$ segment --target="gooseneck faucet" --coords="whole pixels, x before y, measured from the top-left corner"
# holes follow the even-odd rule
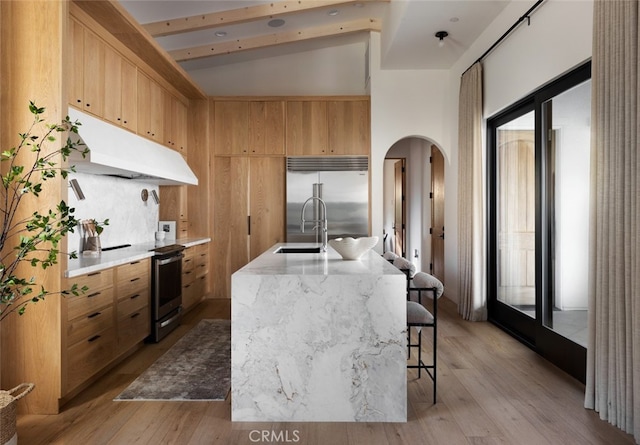
[[[320,227],[322,231],[322,251],[325,252],[327,251],[328,236],[326,204],[320,197],[313,196],[308,198],[303,205],[301,215],[301,232],[304,233],[305,229],[305,222],[310,222],[319,223],[322,225]],[[304,216],[306,207],[311,200],[316,200],[320,203],[322,207],[322,211],[323,219],[305,220]],[[319,225],[317,225],[312,229],[317,229]]]

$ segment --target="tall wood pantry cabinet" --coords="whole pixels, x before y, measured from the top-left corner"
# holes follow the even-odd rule
[[[212,298],[231,298],[230,280],[231,275],[274,244],[285,240],[285,159],[281,157],[216,156],[212,173],[215,202],[213,230],[214,257],[212,263]]]

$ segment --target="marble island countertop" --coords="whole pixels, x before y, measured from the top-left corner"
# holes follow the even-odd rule
[[[174,244],[182,244],[185,248],[209,242],[212,240],[206,237],[192,237],[179,239],[159,241],[144,243],[134,244],[130,246],[113,250],[103,251],[97,256],[83,256],[80,252],[77,259],[70,259],[68,262],[68,268],[65,272],[65,277],[70,278],[106,269],[131,262],[151,257],[154,255],[153,249],[164,246]]]
[[[316,247],[320,244],[298,243],[278,243],[236,272],[238,274],[273,275],[387,275],[405,275],[374,251],[367,252],[358,260],[345,260],[331,247],[327,246],[327,252],[315,253],[275,253],[282,247]]]
[[[406,363],[406,276],[375,252],[367,252],[360,260],[345,261],[331,248],[325,253],[273,253],[280,247],[302,244],[277,244],[232,275],[232,364],[231,404],[233,421],[286,422],[296,421],[405,422],[407,418]]]

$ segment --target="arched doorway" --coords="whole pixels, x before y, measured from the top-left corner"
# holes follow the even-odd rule
[[[394,143],[387,152],[384,163],[383,212],[384,251],[392,251],[407,258],[415,264],[417,270],[431,273],[444,282],[444,160],[442,152],[432,141],[422,137],[406,137]]]

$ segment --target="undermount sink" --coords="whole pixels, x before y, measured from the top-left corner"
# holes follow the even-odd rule
[[[312,253],[321,253],[321,247],[313,247],[307,246],[309,247],[281,247],[277,249],[274,253],[283,254],[291,254]]]

